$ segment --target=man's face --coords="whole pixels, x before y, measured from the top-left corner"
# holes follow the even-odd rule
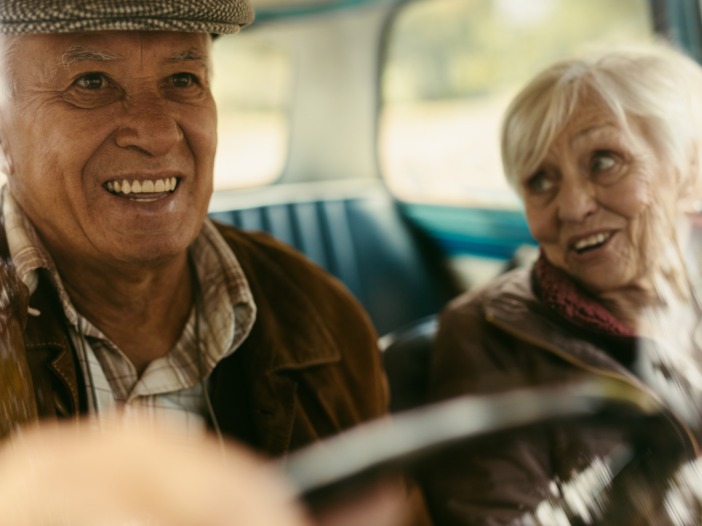
[[[216,108],[210,91],[208,66],[211,40],[208,35],[189,33],[113,31],[22,36],[7,58],[14,85],[14,96],[7,99],[0,112],[2,145],[10,166],[10,190],[31,219],[53,256],[67,262],[79,257],[99,263],[144,263],[167,259],[182,254],[200,231],[212,191],[212,179],[216,142]]]

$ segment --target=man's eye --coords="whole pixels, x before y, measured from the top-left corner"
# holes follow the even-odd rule
[[[97,73],[90,73],[79,77],[76,81],[76,85],[77,85],[85,89],[94,90],[98,90],[108,83],[107,82],[103,74]]]
[[[592,162],[591,168],[593,172],[603,172],[608,170],[612,168],[616,163],[615,159],[610,156],[606,155],[597,155]]]
[[[186,88],[195,82],[194,76],[189,73],[179,73],[172,75],[171,80],[173,86],[177,88]]]
[[[553,181],[543,172],[539,172],[533,176],[528,180],[527,185],[530,191],[534,193],[543,193],[551,189],[553,185]]]

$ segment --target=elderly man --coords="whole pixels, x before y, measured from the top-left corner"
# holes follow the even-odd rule
[[[212,34],[234,33],[254,19],[247,0],[211,0],[136,2],[125,0],[9,0],[1,6],[3,89],[0,105],[0,141],[9,183],[3,193],[0,250],[5,261],[0,372],[3,430],[32,418],[70,419],[82,414],[96,415],[98,421],[129,418],[139,408],[155,421],[166,420],[183,434],[201,434],[208,428],[249,444],[266,455],[275,456],[385,413],[386,393],[373,330],[366,316],[343,287],[299,254],[264,235],[245,233],[210,221],[206,215],[211,192],[216,141],[216,107],[210,90]]]

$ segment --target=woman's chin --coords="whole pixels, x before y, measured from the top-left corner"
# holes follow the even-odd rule
[[[571,274],[585,289],[596,295],[602,294],[630,287],[635,280],[636,273],[629,269],[624,265],[615,265],[601,266],[597,265],[586,269],[579,269]]]
[[[588,290],[594,293],[606,292],[626,287],[639,273],[639,269],[632,252],[622,245],[621,240],[615,235],[602,245],[594,249],[579,253],[572,249],[568,251],[565,270]]]

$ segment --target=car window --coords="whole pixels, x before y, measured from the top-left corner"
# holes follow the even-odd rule
[[[212,89],[218,108],[218,149],[215,164],[214,190],[221,190],[256,186],[271,183],[279,177],[284,167],[287,155],[289,130],[288,111],[292,81],[291,58],[279,45],[268,40],[265,33],[254,28],[234,35],[218,37],[213,47],[213,71]]]
[[[524,83],[539,70],[556,60],[594,47],[651,41],[654,31],[647,0],[425,0],[411,3],[399,10],[389,29],[385,62],[381,80],[382,106],[379,125],[379,153],[382,170],[391,189],[399,198],[406,201],[513,208],[520,205],[503,178],[498,143],[500,118],[510,100]]]

